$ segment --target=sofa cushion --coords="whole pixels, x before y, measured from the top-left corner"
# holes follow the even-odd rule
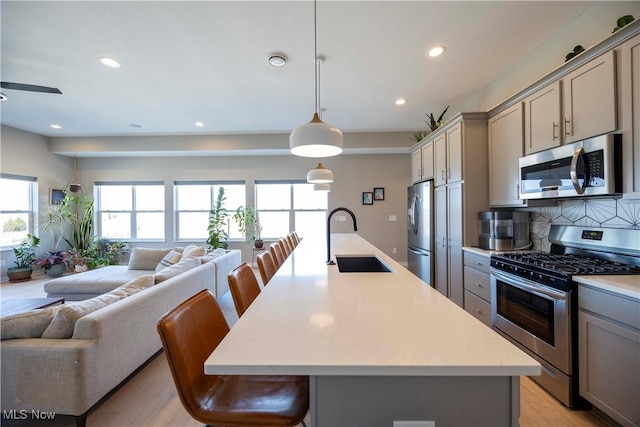
[[[182,254],[182,258],[194,258],[204,256],[206,252],[206,248],[203,246],[196,246],[195,244],[191,244],[187,246],[186,246]]]
[[[116,302],[123,298],[120,292],[113,294],[112,292],[87,300],[62,305],[53,317],[52,321],[42,334],[42,338],[53,338],[57,339],[66,338],[72,337],[76,321],[80,318],[90,313],[100,309],[108,305]]]
[[[204,264],[226,254],[227,252],[225,249],[219,248],[212,251],[208,252],[203,256],[198,257],[199,261],[200,260],[201,264]]]
[[[132,270],[154,270],[158,264],[171,250],[170,248],[157,249],[151,248],[145,248],[135,247],[131,249],[131,254],[129,260],[128,268]]]
[[[197,258],[186,258],[188,259],[183,259],[178,263],[164,269],[154,274],[155,283],[157,284],[162,282],[189,270],[195,267],[200,265],[200,260]]]
[[[113,291],[111,292],[119,291],[124,292],[125,297],[127,297],[153,286],[155,283],[153,275],[145,275],[131,281],[121,286]]]
[[[42,309],[31,310],[27,312],[13,315],[2,318],[0,322],[0,336],[2,340],[22,338],[39,338],[51,322],[55,314],[62,306],[59,305]]]
[[[182,254],[172,249],[168,254],[164,256],[160,262],[157,265],[154,272],[158,272],[165,268],[175,264],[179,262],[182,256]]]

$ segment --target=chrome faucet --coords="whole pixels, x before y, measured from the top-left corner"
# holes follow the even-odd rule
[[[347,208],[343,207],[339,207],[332,210],[329,214],[327,220],[327,265],[333,265],[337,264],[331,259],[331,236],[330,238],[331,230],[331,219],[334,214],[339,211],[343,211],[349,213],[352,219],[354,231],[357,231],[357,225],[356,218],[353,212]]]

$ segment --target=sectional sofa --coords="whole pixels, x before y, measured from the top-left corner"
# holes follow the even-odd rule
[[[156,324],[161,315],[204,288],[219,294],[227,288],[221,284],[221,265],[200,257],[195,259],[181,261],[186,270],[167,278],[166,269],[140,276],[125,284],[97,297],[18,315],[3,319],[0,323],[2,338],[0,345],[2,394],[1,403],[3,414],[38,411],[75,416],[77,426],[84,426],[91,408],[161,349],[161,343],[156,330]],[[240,254],[238,250],[230,256],[234,263],[240,264]]]

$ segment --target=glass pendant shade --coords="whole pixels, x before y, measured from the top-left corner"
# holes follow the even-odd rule
[[[325,184],[333,182],[333,172],[323,166],[320,161],[315,169],[310,170],[307,174],[307,182],[315,184]]]
[[[314,191],[321,191],[330,192],[331,190],[331,185],[327,183],[324,183],[320,184],[314,184]]]
[[[311,121],[294,129],[290,135],[290,152],[295,155],[303,157],[325,158],[334,156],[340,154],[343,150],[343,134],[339,129],[323,122],[316,112]]]

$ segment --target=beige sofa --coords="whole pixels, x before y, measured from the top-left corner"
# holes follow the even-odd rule
[[[108,292],[140,276],[154,274],[157,264],[173,249],[155,249],[133,248],[146,252],[142,261],[130,260],[136,264],[125,266],[110,266],[81,273],[68,275],[45,282],[44,288],[48,298],[63,298],[67,301],[74,301],[85,300]],[[202,261],[213,263],[215,269],[214,284],[211,289],[216,297],[220,297],[229,290],[227,278],[228,273],[241,264],[241,250],[223,250],[219,256],[209,254],[202,258],[210,258]],[[185,248],[175,248],[179,252]],[[136,256],[134,251],[132,257]]]
[[[24,338],[3,340],[0,345],[1,359],[1,401],[3,414],[13,411],[46,411],[75,416],[77,426],[84,426],[89,409],[162,348],[156,329],[156,324],[161,315],[204,288],[220,294],[226,287],[221,285],[218,275],[221,266],[211,262],[206,262],[156,284],[151,276],[144,276],[135,280],[148,282],[143,289],[123,298],[123,289],[131,284],[126,284],[104,295],[89,300],[67,304],[73,306],[92,304],[95,300],[108,299],[111,303],[77,319],[67,339],[51,338]],[[2,325],[3,339],[10,330]],[[52,327],[52,320],[44,334]]]

